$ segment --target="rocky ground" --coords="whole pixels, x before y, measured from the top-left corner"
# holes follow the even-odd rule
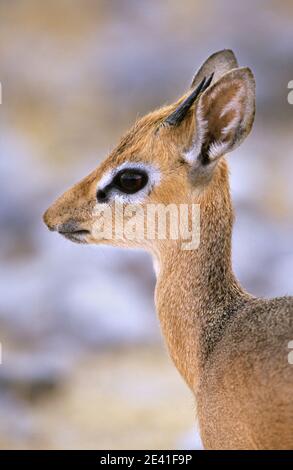
[[[171,364],[163,348],[151,346],[126,348],[109,351],[103,351],[79,361],[69,375],[60,382],[56,376],[38,378],[38,385],[32,381],[13,383],[13,399],[9,399],[7,394],[0,394],[0,448],[21,449],[108,449],[183,449],[200,445],[196,433],[194,401],[189,391]]]

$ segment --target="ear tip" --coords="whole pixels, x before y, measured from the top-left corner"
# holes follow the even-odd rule
[[[221,57],[225,59],[226,61],[231,63],[234,64],[234,67],[237,67],[238,63],[236,56],[234,52],[231,48],[224,48],[214,53],[211,57]]]
[[[254,75],[252,71],[249,67],[242,67],[238,69],[237,70],[240,76],[250,83],[251,86],[255,87],[255,79]]]
[[[231,78],[244,80],[255,86],[255,79],[254,75],[252,71],[249,67],[238,67],[231,70],[225,74],[222,78],[225,79]]]
[[[191,89],[198,85],[203,78],[209,75],[214,71],[214,82],[216,81],[227,72],[238,67],[238,63],[235,55],[232,49],[227,48],[215,52],[207,58],[200,68],[194,76],[191,83]]]
[[[227,55],[230,55],[236,58],[236,56],[234,52],[231,48],[224,48],[221,50],[217,52],[223,54]]]

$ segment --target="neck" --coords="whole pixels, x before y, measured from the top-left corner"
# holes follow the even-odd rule
[[[182,250],[180,244],[173,244],[161,250],[159,254],[160,268],[156,290],[156,303],[162,329],[172,358],[176,366],[190,387],[196,392],[198,380],[208,358],[217,343],[225,333],[225,328],[232,319],[237,310],[248,300],[249,296],[242,290],[234,276],[231,265],[231,240],[233,216],[230,198],[226,164],[223,164],[218,170],[207,190],[200,196],[200,215],[201,219],[200,244],[197,250]]]

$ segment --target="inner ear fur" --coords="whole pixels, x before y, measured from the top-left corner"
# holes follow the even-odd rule
[[[215,161],[220,157],[238,147],[251,130],[254,119],[255,109],[255,82],[252,72],[247,68],[237,68],[225,74],[213,85],[206,90],[200,97],[196,105],[195,114],[195,120],[196,126],[194,140],[187,154],[187,160],[195,166],[202,165],[207,165]]]

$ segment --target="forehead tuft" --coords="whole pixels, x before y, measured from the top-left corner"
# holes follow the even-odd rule
[[[154,135],[156,130],[166,117],[170,111],[170,107],[165,107],[152,112],[137,120],[130,130],[122,137],[119,143],[116,147],[111,153],[111,157],[116,161],[120,158],[118,157],[123,154],[128,153],[129,157],[135,157],[136,152],[141,148],[142,150],[149,143]]]

